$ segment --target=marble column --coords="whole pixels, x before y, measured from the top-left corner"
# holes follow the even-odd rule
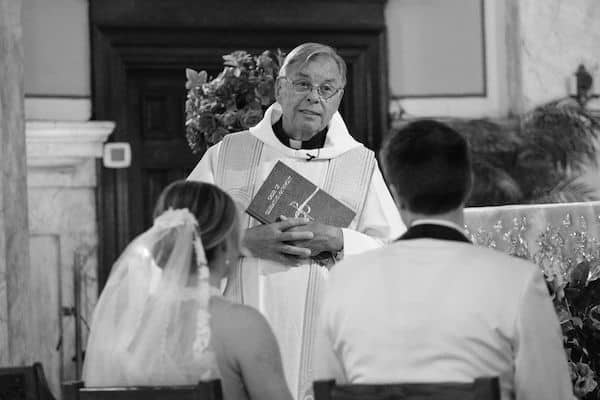
[[[21,18],[22,4],[21,0],[0,0],[0,172],[0,274],[5,280],[5,284],[0,287],[0,365],[25,365],[32,362],[32,337],[36,331],[33,325],[32,309],[29,249],[26,146],[24,115],[24,57],[23,52]]]
[[[60,382],[78,379],[81,365],[78,361],[78,341],[85,348],[89,331],[85,321],[89,324],[97,298],[98,236],[96,192],[98,184],[98,159],[102,157],[104,143],[116,124],[106,121],[26,121],[26,128],[30,249],[30,265],[33,290],[37,298],[44,298],[43,304],[35,304],[36,323],[40,334],[34,350],[36,359],[43,363],[46,378],[54,395],[60,398]]]

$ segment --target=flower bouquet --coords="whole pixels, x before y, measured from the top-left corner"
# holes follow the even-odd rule
[[[281,51],[274,52],[265,51],[258,56],[254,56],[244,51],[235,51],[224,56],[224,69],[217,77],[209,81],[206,70],[198,72],[192,69],[186,69],[187,82],[185,86],[188,91],[185,108],[186,116],[186,137],[193,152],[201,154],[210,146],[219,142],[228,133],[246,130],[255,125],[262,119],[264,112],[275,100],[274,87],[283,58]]]
[[[537,250],[532,253],[524,236],[528,228],[527,217],[515,218],[511,228],[505,231],[500,220],[491,230],[482,228],[470,233],[472,241],[479,245],[503,250],[511,255],[532,261],[540,267],[546,280],[561,326],[564,346],[567,356],[574,392],[577,398],[587,400],[600,399],[600,388],[598,384],[600,369],[600,241],[588,232],[587,222],[582,215],[579,219],[579,227],[572,223],[571,214],[567,212],[559,226],[548,225],[537,237]]]
[[[549,228],[539,238],[540,250],[534,257],[534,261],[543,269],[561,325],[563,336],[563,343],[567,356],[575,395],[581,399],[600,399],[598,384],[600,365],[600,248],[597,239],[588,236],[585,230],[569,232],[566,236],[557,229]]]

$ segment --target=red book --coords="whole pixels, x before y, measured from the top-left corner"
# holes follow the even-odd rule
[[[292,218],[299,217],[305,217],[324,224],[343,228],[348,227],[356,214],[353,210],[280,161],[278,161],[252,200],[246,211],[250,215],[262,223],[266,224],[278,221],[281,216]]]

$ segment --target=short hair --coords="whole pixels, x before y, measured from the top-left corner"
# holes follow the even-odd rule
[[[154,211],[154,219],[170,208],[177,209],[187,208],[195,217],[198,223],[198,229],[209,265],[215,259],[215,250],[229,238],[233,238],[235,243],[240,247],[240,231],[238,211],[234,201],[229,195],[215,185],[203,182],[178,180],[168,185],[161,193],[157,201]]]
[[[313,58],[320,56],[326,56],[331,58],[336,64],[339,70],[343,85],[345,86],[347,81],[346,75],[347,71],[347,67],[345,62],[342,57],[338,55],[336,51],[331,47],[323,44],[310,42],[299,45],[287,54],[279,71],[279,77],[285,77],[290,66],[295,65],[303,66]]]
[[[411,123],[391,135],[384,146],[381,155],[385,175],[388,183],[394,186],[399,197],[403,200],[410,211],[428,215],[441,214],[458,208],[464,204],[471,192],[472,182],[471,156],[468,143],[462,135],[448,126],[435,120],[423,119]]]

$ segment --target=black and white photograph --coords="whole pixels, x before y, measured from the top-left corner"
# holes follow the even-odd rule
[[[0,400],[600,400],[600,0],[0,0]]]

